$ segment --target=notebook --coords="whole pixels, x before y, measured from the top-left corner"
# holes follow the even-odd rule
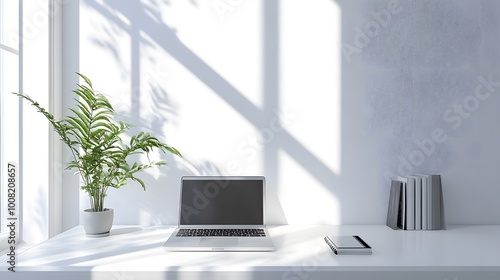
[[[372,255],[372,248],[360,237],[356,235],[352,236],[341,236],[332,235],[324,237],[325,242],[329,245],[333,252],[338,255]]]
[[[272,239],[265,224],[265,177],[261,176],[183,176],[181,180],[181,185],[179,209],[179,224],[163,246],[166,251],[271,251],[275,249]]]

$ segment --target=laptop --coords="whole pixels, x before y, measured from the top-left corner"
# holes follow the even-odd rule
[[[267,229],[265,225],[265,177],[261,176],[183,176],[181,180],[179,219],[178,226],[162,247],[168,251],[273,251],[275,247]]]

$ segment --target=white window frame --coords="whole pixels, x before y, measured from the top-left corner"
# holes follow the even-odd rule
[[[63,5],[68,1],[56,0],[50,0],[49,15],[49,109],[58,120],[62,117],[62,47]],[[49,237],[53,237],[63,231],[62,220],[62,182],[64,166],[62,148],[62,143],[59,137],[52,128],[49,133],[49,231]]]
[[[4,81],[5,75],[1,72],[7,67],[3,67],[4,57],[12,55],[17,56],[18,80],[16,88],[3,88],[0,92],[1,96],[0,108],[0,151],[0,194],[0,210],[0,250],[6,249],[8,244],[5,240],[9,237],[10,233],[6,226],[7,224],[7,206],[8,202],[7,189],[7,172],[8,162],[13,162],[17,164],[16,169],[17,176],[19,173],[19,152],[19,138],[20,136],[18,131],[20,114],[19,113],[19,103],[17,98],[9,92],[2,91],[21,91],[22,85],[22,53],[21,42],[18,43],[17,49],[12,45],[6,45],[3,39],[0,43],[0,84],[5,85]],[[19,192],[21,189],[18,178],[16,178],[16,215],[19,220],[22,212],[22,201]],[[20,28],[22,15],[22,0],[19,1],[17,20],[18,32],[22,33],[22,28]],[[4,18],[0,20],[0,35],[8,40],[8,36],[13,34],[2,34],[9,31],[2,27]],[[16,238],[19,238],[21,220],[16,221],[17,226]],[[0,1],[0,11],[4,10],[4,0]],[[7,157],[6,154],[7,149],[9,150]],[[14,34],[19,36],[21,34]]]
[[[18,238],[30,245],[34,245],[62,232],[62,176],[63,170],[61,141],[45,119],[23,100],[16,100],[19,107],[19,153],[17,161],[19,165],[18,192],[20,228]],[[42,100],[40,103],[59,119],[61,115],[62,59],[62,11],[65,1],[60,0],[38,1],[27,1],[19,0],[19,47],[18,51],[19,59],[19,92],[23,92],[31,96],[36,100]],[[47,149],[42,146],[40,150],[49,150],[40,158],[31,155],[31,150],[37,136],[46,139]],[[40,194],[40,199],[47,214],[40,219],[37,215],[39,211],[38,202],[33,200],[33,191]],[[34,24],[40,31],[32,37],[23,33],[23,24]],[[32,121],[47,123],[47,128],[37,132],[31,132]],[[39,77],[41,72],[43,76],[41,85],[46,84],[46,88],[39,89],[31,85]],[[44,178],[40,184],[31,178],[38,175],[33,172],[38,165],[42,171],[37,170]],[[0,232],[0,251],[4,249],[2,245],[6,236]],[[2,51],[17,51],[7,46],[1,46]],[[47,19],[46,23],[37,22],[44,14]],[[37,44],[41,44],[43,50],[47,49],[48,51],[38,51]],[[4,170],[4,162],[12,159],[2,159],[2,174]],[[5,217],[0,217],[3,228],[6,221]],[[4,182],[2,181],[0,191],[5,191]],[[38,58],[42,56],[41,60],[33,61],[34,56]],[[0,181],[5,179],[5,174],[0,176]],[[36,6],[22,7],[24,5],[38,5]],[[4,207],[5,204],[3,200],[0,207]],[[0,121],[4,121],[5,117],[1,116]],[[30,162],[37,161],[35,166]],[[3,192],[0,199],[4,200]],[[4,208],[0,213],[4,214]],[[38,224],[34,229],[34,224]]]

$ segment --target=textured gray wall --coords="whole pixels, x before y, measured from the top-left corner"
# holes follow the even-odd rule
[[[343,158],[356,157],[361,161],[358,152],[374,149],[376,154],[368,154],[364,168],[375,168],[380,175],[375,185],[383,184],[395,176],[419,172],[443,174],[447,223],[500,223],[500,215],[498,174],[500,170],[500,109],[499,32],[500,1],[429,0],[407,1],[371,1],[337,1],[342,8],[343,56],[342,72],[343,120]],[[356,169],[356,160],[342,169]],[[364,139],[354,144],[349,140],[358,138]],[[359,176],[363,174],[365,170],[359,169]]]

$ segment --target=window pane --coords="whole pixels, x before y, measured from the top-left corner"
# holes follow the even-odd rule
[[[0,178],[3,186],[3,180],[6,178],[7,162],[12,161],[19,164],[19,106],[18,97],[12,94],[12,92],[19,92],[19,56],[4,50],[0,50],[0,128],[0,147],[1,151]],[[0,202],[0,217],[2,226],[0,231],[5,230],[4,226],[5,222],[5,197],[6,189],[1,189]]]
[[[19,39],[19,0],[0,0],[0,43],[3,49],[9,49],[13,50],[18,51]]]

